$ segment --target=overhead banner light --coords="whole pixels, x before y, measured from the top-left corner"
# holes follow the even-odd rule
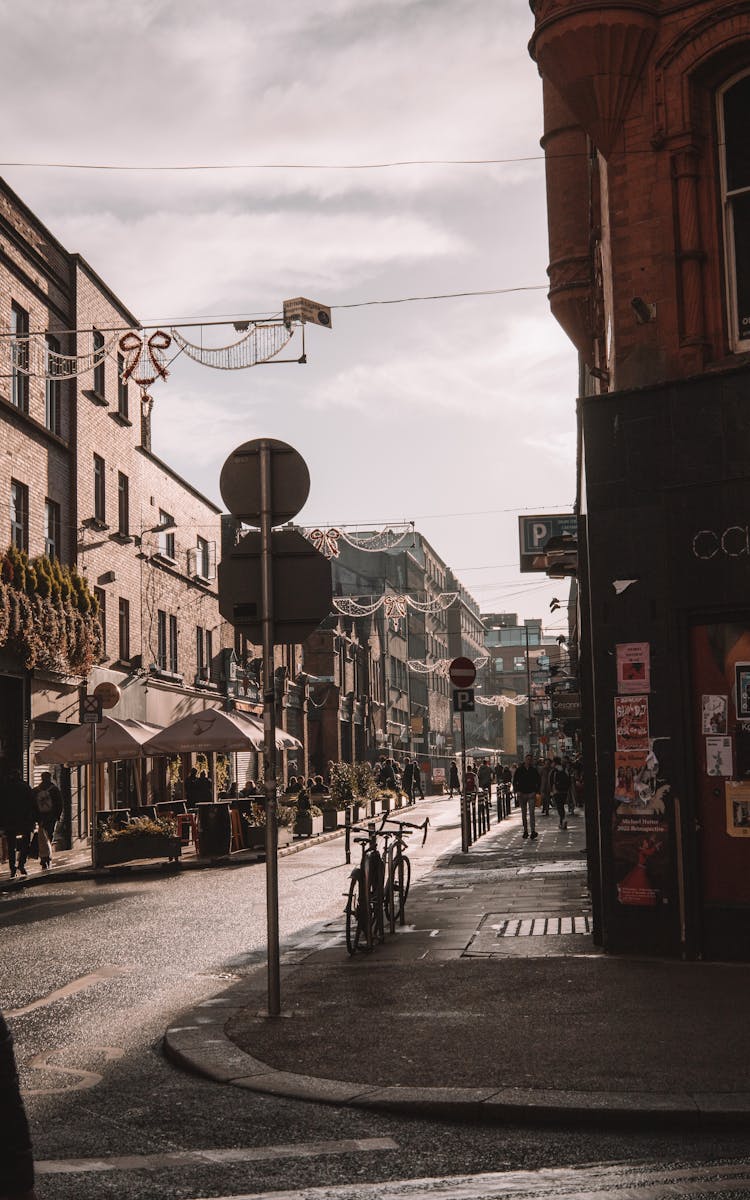
[[[288,326],[294,322],[311,323],[328,328],[332,328],[331,308],[309,299],[300,297],[284,301],[283,308],[283,323]]]

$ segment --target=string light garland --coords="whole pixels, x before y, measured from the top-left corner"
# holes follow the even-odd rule
[[[397,526],[391,525],[379,531],[359,534],[348,532],[345,527],[334,526],[325,528],[302,529],[302,531],[319,552],[327,559],[338,559],[341,552],[340,541],[344,541],[355,549],[370,553],[376,553],[394,548],[400,544],[409,536],[414,536],[414,521]]]
[[[410,669],[417,673],[422,674],[434,673],[444,677],[448,676],[450,665],[453,660],[450,656],[428,663],[423,660],[408,660],[407,664]],[[486,665],[489,660],[489,656],[485,656],[476,657],[472,660],[477,670],[481,670]]]
[[[414,594],[387,594],[376,597],[367,603],[361,603],[352,597],[333,597],[334,608],[343,615],[352,617],[372,615],[383,606],[386,617],[390,619],[405,618],[408,606],[422,613],[435,613],[444,611],[452,605],[458,597],[458,592],[441,593],[425,601],[419,600]]]
[[[475,696],[475,703],[485,706],[497,707],[503,710],[509,707],[515,707],[523,705],[527,703],[527,695],[519,695],[512,697],[497,695],[498,696],[485,697]]]
[[[208,347],[190,342],[180,334],[177,328],[171,328],[171,336],[174,341],[188,357],[206,367],[223,370],[234,370],[245,369],[267,361],[279,353],[293,336],[293,329],[282,322],[257,324],[239,340],[221,347]]]

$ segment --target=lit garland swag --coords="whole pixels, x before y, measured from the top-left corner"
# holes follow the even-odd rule
[[[26,552],[11,546],[0,559],[0,647],[17,653],[26,669],[37,667],[59,674],[86,675],[102,655],[102,634],[97,600],[90,592],[86,580],[76,571],[44,555],[30,561]]]

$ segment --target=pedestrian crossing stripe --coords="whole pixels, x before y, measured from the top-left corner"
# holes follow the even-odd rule
[[[589,915],[578,915],[580,916],[507,918],[492,926],[498,937],[541,936],[587,935],[591,933],[591,921]]]

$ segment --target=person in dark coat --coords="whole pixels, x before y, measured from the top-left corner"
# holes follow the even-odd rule
[[[535,827],[535,811],[536,795],[541,789],[541,777],[538,770],[533,764],[532,755],[526,754],[523,764],[518,766],[513,777],[513,787],[519,797],[520,801],[523,829],[523,838],[536,839],[537,835]]]
[[[454,791],[460,792],[461,789],[458,768],[455,761],[451,761],[449,769],[449,796],[453,796]]]
[[[0,1195],[8,1200],[35,1200],[33,1156],[28,1124],[20,1091],[12,1038],[4,1017],[0,1011]]]
[[[7,839],[10,874],[13,878],[17,871],[24,876],[28,875],[25,866],[28,855],[30,836],[35,824],[33,805],[33,793],[30,787],[22,778],[20,771],[14,769],[10,774],[7,780],[0,788],[0,826],[3,830]]]
[[[392,760],[388,758],[383,761],[381,768],[379,784],[381,788],[396,790],[397,785]]]
[[[185,785],[185,796],[188,808],[193,808],[201,799],[198,775],[198,771],[196,767],[192,767],[189,772]]]
[[[46,833],[47,853],[43,852],[45,838],[40,837],[40,849],[39,856],[42,869],[48,869],[51,863],[51,846],[55,826],[63,811],[63,801],[61,792],[53,780],[50,772],[46,771],[42,773],[40,784],[33,791],[33,812],[37,825]]]

